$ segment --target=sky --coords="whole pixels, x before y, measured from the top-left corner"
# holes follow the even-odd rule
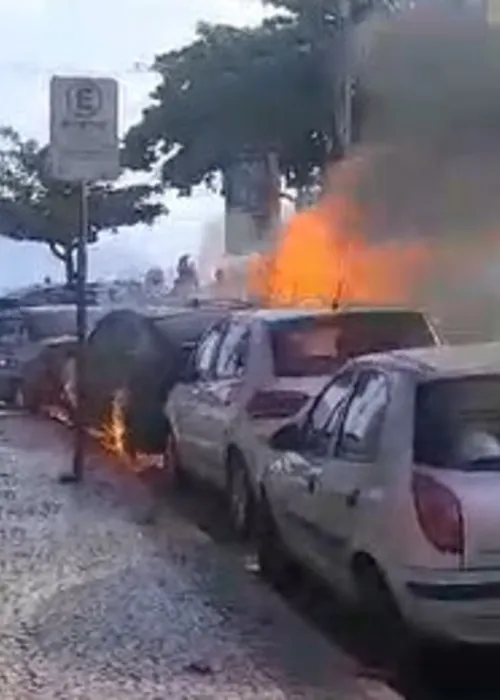
[[[34,137],[45,143],[48,138],[49,110],[49,82],[52,75],[100,75],[118,78],[120,85],[120,128],[122,132],[139,118],[159,77],[145,71],[155,55],[187,43],[193,38],[196,24],[201,20],[239,25],[256,23],[263,17],[261,0],[123,0],[0,0],[0,26],[2,37],[0,46],[0,125],[13,125],[24,137]],[[168,194],[166,200],[171,214],[151,228],[138,227],[123,231],[118,235],[105,235],[90,251],[90,273],[92,277],[139,274],[152,265],[169,268],[183,251],[197,255],[204,231],[210,223],[221,219],[223,211],[221,199],[201,191],[188,201]],[[39,282],[44,276],[61,277],[62,267],[42,245],[20,243],[0,239],[0,288]]]

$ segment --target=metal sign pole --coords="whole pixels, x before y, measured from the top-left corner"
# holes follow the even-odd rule
[[[74,446],[72,471],[61,476],[61,482],[66,483],[80,482],[83,478],[85,462],[86,421],[85,398],[86,352],[87,322],[86,293],[87,269],[87,245],[89,224],[88,195],[87,183],[82,182],[80,186],[79,221],[77,244],[76,277],[75,281],[77,342],[75,359],[76,371],[76,401],[74,419]]]
[[[77,249],[76,282],[76,315],[77,337],[76,370],[76,396],[75,435],[73,470],[75,480],[80,481],[83,477],[85,453],[85,383],[87,320],[86,297],[87,265],[87,244],[89,223],[88,208],[88,191],[86,182],[82,182],[80,188],[80,220]]]
[[[86,347],[87,325],[86,294],[87,268],[87,245],[89,229],[89,200],[88,183],[99,181],[112,181],[118,179],[121,173],[119,153],[118,118],[118,83],[110,78],[74,77],[54,76],[51,81],[50,92],[50,145],[52,177],[56,180],[73,183],[80,188],[79,225],[77,244],[76,299],[77,332],[76,369],[75,443],[71,473],[61,477],[62,482],[79,482],[83,479],[86,435]]]

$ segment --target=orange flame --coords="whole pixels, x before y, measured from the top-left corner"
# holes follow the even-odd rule
[[[159,455],[147,454],[140,452],[131,452],[128,445],[127,432],[126,410],[125,408],[127,399],[124,391],[118,391],[114,396],[111,403],[108,419],[100,430],[95,433],[96,437],[107,452],[118,458],[120,463],[132,471],[139,473],[161,464],[161,458]]]
[[[266,258],[254,261],[250,273],[250,291],[268,306],[301,306],[326,307],[337,301],[345,303],[411,303],[414,286],[424,271],[428,256],[426,246],[419,242],[370,244],[360,235],[345,235],[339,221],[332,217],[328,217],[324,209],[319,207],[296,215],[284,229],[275,252]]]
[[[357,162],[354,169],[344,170],[343,181],[337,181],[336,191],[324,197],[317,206],[296,214],[282,230],[274,251],[266,257],[257,257],[250,266],[249,284],[251,292],[269,306],[303,306],[324,307],[336,302],[348,303],[403,304],[411,303],[415,284],[420,281],[428,263],[430,253],[425,243],[418,241],[371,243],[364,234],[363,212],[359,209],[349,191],[353,183],[352,178],[358,167]]]

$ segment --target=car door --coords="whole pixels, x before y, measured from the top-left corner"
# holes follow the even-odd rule
[[[239,321],[234,321],[229,324],[217,351],[211,377],[204,385],[198,397],[201,417],[198,425],[203,434],[203,444],[205,449],[203,465],[207,478],[220,486],[225,486],[225,460],[228,430],[238,414],[244,387],[248,363],[248,355],[250,335],[250,329],[248,325]]]
[[[390,397],[389,377],[375,369],[362,370],[357,379],[355,389],[342,416],[338,416],[337,429],[332,431],[332,440],[328,449],[328,457],[323,463],[321,473],[317,480],[313,498],[312,514],[314,522],[314,530],[318,539],[316,547],[320,554],[321,568],[333,585],[342,589],[348,584],[350,555],[357,528],[361,522],[370,524],[370,518],[375,515],[382,496],[382,491],[379,479],[382,467],[379,463],[379,442]]]
[[[354,369],[349,368],[339,373],[331,383],[325,388],[312,407],[302,430],[302,448],[295,453],[289,453],[277,463],[280,473],[280,485],[277,491],[278,501],[277,505],[285,529],[287,542],[301,559],[307,561],[312,568],[320,571],[324,569],[323,557],[324,551],[318,529],[318,520],[316,516],[318,482],[331,457],[330,451],[333,437],[339,427],[339,417],[345,408],[354,389],[356,375]]]
[[[193,380],[180,382],[171,393],[168,403],[168,414],[176,434],[181,457],[187,468],[201,476],[206,470],[203,461],[207,452],[207,435],[204,427],[204,417],[203,413],[206,408],[206,388],[213,376],[214,364],[218,348],[224,334],[225,324],[220,322],[206,333],[193,357],[193,364],[194,376]]]

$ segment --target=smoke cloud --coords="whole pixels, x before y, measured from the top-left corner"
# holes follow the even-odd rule
[[[500,335],[500,32],[475,18],[434,12],[425,17],[415,10],[393,18],[378,26],[370,52],[360,70],[360,84],[365,106],[360,154],[363,165],[357,184],[356,196],[365,214],[364,229],[367,236],[381,245],[392,240],[420,240],[432,253],[428,273],[417,291],[415,302],[424,304],[439,316],[450,337],[458,340],[489,339]]]

